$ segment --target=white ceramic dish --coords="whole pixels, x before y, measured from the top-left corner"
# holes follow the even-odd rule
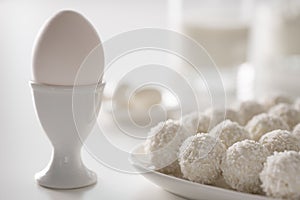
[[[144,146],[140,145],[134,149],[131,154],[130,161],[137,170],[140,171],[143,176],[156,185],[169,192],[174,194],[188,199],[201,200],[211,200],[215,199],[226,200],[270,200],[270,198],[264,196],[244,193],[239,192],[214,186],[200,184],[192,182],[182,179],[160,173],[151,169],[151,167],[147,166],[144,159],[140,160],[139,156],[135,156],[143,153],[143,147]]]

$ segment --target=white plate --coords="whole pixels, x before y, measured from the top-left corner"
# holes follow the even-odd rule
[[[246,193],[243,193],[235,191],[214,186],[206,185],[192,182],[182,179],[160,173],[153,170],[147,170],[144,164],[146,161],[141,161],[136,158],[138,158],[137,154],[143,154],[143,149],[141,144],[133,150],[131,155],[130,160],[134,167],[139,171],[145,172],[140,174],[158,186],[169,192],[182,197],[190,199],[199,200],[215,199],[228,200],[270,200],[271,198],[259,195],[255,195]]]

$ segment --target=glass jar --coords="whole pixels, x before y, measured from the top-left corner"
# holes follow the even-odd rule
[[[298,88],[300,81],[299,77],[300,73],[300,2],[296,0],[277,0],[262,3],[257,10],[257,13],[253,25],[253,30],[251,36],[250,60],[255,70],[255,85],[254,90],[256,96],[261,96],[267,93],[284,93],[293,96],[300,96],[300,91]]]
[[[236,87],[237,73],[239,66],[246,62],[247,57],[250,22],[254,7],[254,1],[248,0],[191,0],[187,1],[179,0],[170,0],[169,4],[170,12],[170,20],[171,28],[181,32],[193,39],[207,51],[216,65],[221,75],[223,82],[227,98],[227,100],[236,99]],[[180,66],[182,70],[186,70],[192,68],[180,62]],[[191,75],[196,81],[200,81],[199,77],[193,76],[192,70],[190,70]],[[197,88],[201,91],[204,88]]]

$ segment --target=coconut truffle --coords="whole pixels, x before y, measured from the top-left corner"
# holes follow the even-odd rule
[[[254,117],[249,121],[245,127],[248,132],[249,132],[250,138],[256,141],[258,141],[262,135],[263,136],[266,133],[275,130],[280,129],[285,130],[289,130],[289,126],[280,118],[275,116],[264,113]]]
[[[294,108],[290,105],[281,103],[271,108],[270,107],[269,113],[276,116],[280,117],[281,119],[287,123],[291,131],[292,129],[293,131],[293,127],[300,122],[300,112]]]
[[[282,152],[286,150],[289,150],[300,151],[300,144],[298,139],[288,131],[286,130],[275,130],[268,133],[267,133],[260,138],[259,142],[264,146],[272,153],[276,151],[278,152]]]
[[[180,178],[184,177],[183,176],[179,165],[178,160],[175,160],[175,161],[167,166],[160,169],[157,169],[157,171],[162,173],[165,174]]]
[[[273,156],[268,157],[263,169],[260,175],[260,179],[262,183],[262,187],[264,192],[269,196],[276,198],[289,199],[299,199],[300,197],[300,156],[299,152],[291,151],[287,151],[283,152],[275,152]]]
[[[170,174],[176,176],[180,176],[179,171],[180,173],[180,168],[178,164],[177,158],[177,154],[180,146],[184,140],[189,136],[181,127],[178,121],[175,121],[170,119],[160,123],[156,126],[151,129],[149,133],[149,136],[144,145],[144,149],[147,154],[149,154],[150,160],[152,165],[159,171],[163,173]]]
[[[184,116],[183,115],[182,122],[183,126],[189,131],[191,132],[191,135],[193,135],[197,133],[207,133],[208,131],[209,126],[210,122],[209,118],[206,115],[195,112],[192,113]]]
[[[276,105],[281,103],[292,104],[293,102],[293,100],[288,96],[281,94],[272,94],[267,96],[266,96],[263,101],[263,104],[266,110],[268,110],[272,107],[276,106]]]
[[[248,131],[245,130],[244,127],[240,126],[238,123],[230,121],[231,120],[226,120],[220,123],[210,131],[210,135],[214,136],[214,137],[219,139],[226,147],[227,148],[239,141],[246,140],[244,139],[249,139],[249,135]]]
[[[226,150],[225,146],[218,140],[208,134],[197,134],[186,139],[180,148],[178,156],[179,163],[184,178],[185,178],[194,182],[202,183],[207,184],[214,184],[216,180],[220,177],[221,172],[220,167],[221,160],[223,155]]]
[[[235,122],[240,123],[240,119],[238,113],[234,110],[229,108],[225,109],[215,108],[210,108],[205,111],[205,115],[209,117],[210,121],[209,130],[210,130],[216,126],[218,124],[226,119],[228,119]]]
[[[268,150],[264,146],[259,143],[252,140],[246,140],[235,143],[231,146],[227,150],[222,162],[221,167],[223,174],[223,176],[227,184],[238,191],[252,193],[262,193],[261,186],[260,188],[261,183],[259,178],[259,174],[263,168],[263,164],[267,158],[270,154]]]
[[[242,125],[248,124],[247,123],[248,121],[254,117],[254,116],[259,114],[265,112],[264,106],[257,102],[252,100],[247,100],[249,101],[244,101],[240,103],[239,108],[239,113],[241,118],[240,120]]]
[[[298,109],[296,110],[300,111],[300,98],[297,98],[294,103],[293,105],[295,109]]]
[[[300,123],[296,125],[293,130],[292,134],[299,139],[300,139]]]

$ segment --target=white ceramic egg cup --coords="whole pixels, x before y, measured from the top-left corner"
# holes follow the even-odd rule
[[[49,139],[53,147],[51,159],[46,168],[36,174],[35,178],[38,184],[45,187],[56,189],[72,189],[79,188],[91,185],[97,182],[97,175],[93,172],[86,168],[81,159],[81,149],[84,141],[90,133],[96,121],[97,116],[99,112],[101,104],[103,89],[105,84],[101,84],[82,86],[62,86],[48,85],[31,82],[31,86],[33,90],[33,94],[36,111],[41,124]]]

